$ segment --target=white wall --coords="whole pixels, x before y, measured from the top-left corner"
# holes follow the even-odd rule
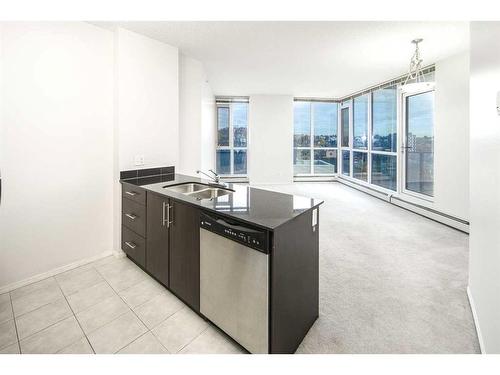
[[[82,259],[95,256],[112,250],[113,160],[113,33],[85,23],[3,23],[2,43],[2,97],[3,111],[1,117],[0,142],[2,185],[2,200],[0,210],[0,287]]]
[[[482,343],[483,352],[500,354],[500,154],[500,118],[496,111],[496,96],[500,89],[500,50],[497,46],[500,39],[500,22],[471,22],[470,105],[470,255],[469,290],[475,312]]]
[[[210,86],[208,81],[204,80],[202,87],[202,100],[201,131],[202,135],[201,140],[201,169],[205,171],[211,169],[215,170],[216,165],[215,156],[216,134],[216,124],[215,97]]]
[[[123,29],[109,30],[85,23],[66,23],[4,23],[1,42],[1,76],[5,77],[1,89],[1,107],[9,109],[1,113],[0,154],[2,181],[2,203],[0,211],[0,265],[0,288],[77,261],[120,249],[121,188],[118,183],[119,171],[138,167],[134,165],[134,155],[145,155],[145,167],[164,165],[177,165],[179,160],[179,124],[178,49]]]
[[[252,95],[249,102],[249,139],[248,162],[249,179],[252,184],[283,184],[293,182],[293,153],[292,149],[293,139],[293,96],[283,95]]]
[[[119,171],[160,166],[178,166],[179,160],[179,56],[177,48],[122,28],[114,29],[115,82],[114,105],[115,118],[114,218],[114,251],[121,254],[121,186],[119,182]],[[144,156],[144,165],[135,166],[135,158],[138,154]]]
[[[178,49],[152,39],[118,27],[116,34],[117,113],[119,126],[119,170],[137,169],[134,163],[135,155],[144,155],[145,163],[143,167],[173,165],[177,165],[179,160],[178,138],[179,108],[178,73]]]
[[[183,174],[196,176],[196,170],[202,169],[203,170],[213,169],[215,165],[215,99],[206,78],[205,70],[201,62],[180,54],[179,61],[179,96],[180,100],[179,111],[179,148],[180,152],[178,172]]]
[[[469,51],[437,62],[435,74],[436,85],[435,94],[435,163],[434,208],[440,211],[465,220],[469,219],[469,73]]]

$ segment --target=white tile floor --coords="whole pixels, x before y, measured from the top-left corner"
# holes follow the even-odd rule
[[[139,354],[198,353],[243,353],[242,349],[219,330],[193,312],[186,305],[129,260],[111,256],[4,294],[0,295],[0,353],[8,354],[23,353],[50,353],[73,354],[111,353]]]

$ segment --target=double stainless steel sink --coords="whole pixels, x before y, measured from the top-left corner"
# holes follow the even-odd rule
[[[226,187],[221,185],[208,184],[192,182],[188,182],[169,186],[165,186],[164,189],[169,190],[173,192],[180,193],[192,197],[196,198],[198,200],[208,199],[212,199],[229,194],[231,194],[235,191]]]

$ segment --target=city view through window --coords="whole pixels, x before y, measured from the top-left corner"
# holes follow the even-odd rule
[[[323,175],[333,174],[337,172],[337,140],[338,104],[329,102],[318,102],[296,101],[294,104],[294,173],[297,175],[305,175],[316,174]]]
[[[248,103],[234,102],[236,103],[227,103],[217,105],[217,139],[216,162],[216,172],[221,175],[234,175],[243,176],[247,174],[247,140],[248,118]]]
[[[404,145],[404,157],[402,161],[405,167],[405,190],[429,196],[433,195],[434,91],[409,96],[402,102],[406,114],[403,134],[398,134],[398,91],[395,85],[378,89],[347,100],[342,103],[299,100],[294,102],[294,143],[293,164],[295,176],[333,175],[338,174],[389,190],[396,191],[398,184],[398,135]]]
[[[434,91],[398,95],[398,84],[375,89],[340,102],[321,100],[294,100],[293,117],[293,176],[329,176],[338,175],[380,188],[395,191],[401,186],[401,190],[419,195],[432,197],[434,188]],[[217,102],[217,129],[216,172],[224,176],[247,176],[247,166],[248,140],[248,101],[243,101]],[[398,125],[398,106],[400,104],[402,113]],[[401,159],[398,158],[398,143],[401,147]],[[432,79],[433,71],[430,71],[428,78]],[[403,170],[399,175],[398,169]]]

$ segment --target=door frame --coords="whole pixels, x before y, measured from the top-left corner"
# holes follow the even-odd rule
[[[407,125],[406,112],[407,114],[406,102],[408,97],[435,91],[435,84],[432,82],[423,82],[417,85],[401,86],[398,88],[399,106],[398,110],[399,122],[399,132],[401,135],[398,141],[398,165],[399,183],[398,190],[400,194],[416,198],[427,203],[434,203],[434,196],[430,196],[406,189],[406,170],[407,172],[406,157],[407,131]],[[433,134],[435,134],[435,110],[433,114],[434,119],[433,128]],[[435,165],[433,165],[433,176],[435,181]],[[433,149],[433,153],[435,156],[434,147]],[[435,159],[433,157],[433,164]]]

